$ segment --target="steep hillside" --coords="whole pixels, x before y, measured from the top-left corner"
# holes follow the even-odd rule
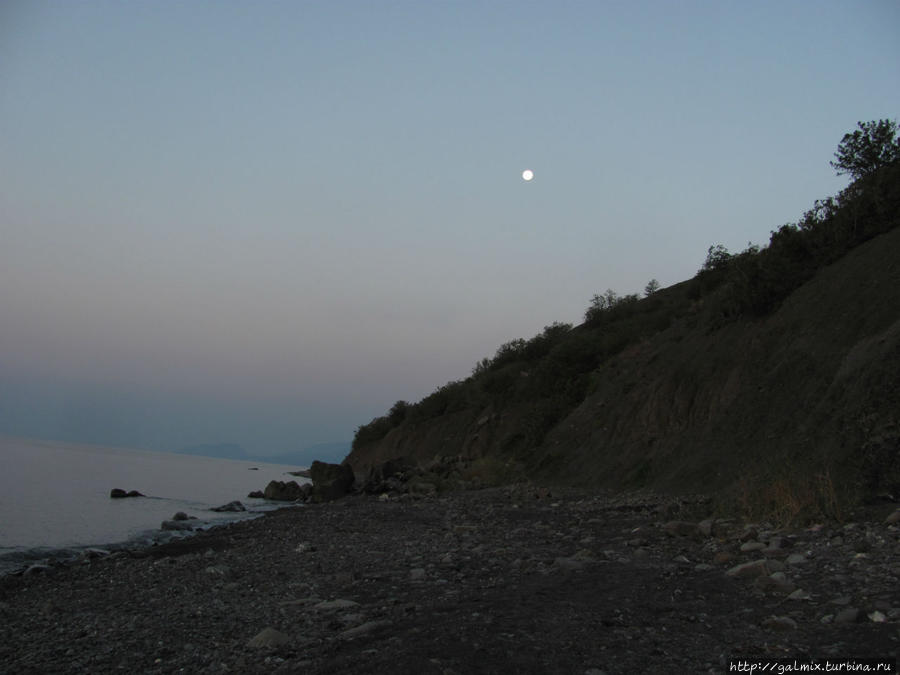
[[[857,248],[792,293],[775,313],[761,319],[741,319],[711,332],[704,323],[686,320],[610,361],[593,392],[551,432],[533,454],[532,464],[538,473],[567,481],[612,486],[646,485],[679,490],[707,489],[759,477],[769,481],[827,472],[838,482],[851,477],[869,493],[900,488],[900,230],[893,230]]]
[[[548,482],[593,486],[729,493],[748,507],[835,510],[848,501],[890,493],[900,498],[900,228],[900,163],[895,161],[861,176],[837,197],[820,202],[797,224],[779,228],[766,248],[752,247],[735,256],[713,246],[698,277],[644,297],[596,296],[581,326],[552,325],[533,339],[508,342],[463,381],[449,383],[416,405],[398,402],[388,415],[360,428],[347,461],[359,476],[385,460],[404,457],[424,464],[438,456],[490,459],[494,468]]]

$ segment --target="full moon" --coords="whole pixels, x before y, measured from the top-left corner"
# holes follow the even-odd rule
[[[529,169],[527,169],[522,172],[522,179],[526,181],[530,181],[533,179],[534,175],[533,171]]]

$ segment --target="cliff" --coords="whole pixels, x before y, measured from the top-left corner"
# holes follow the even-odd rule
[[[440,456],[492,457],[539,481],[620,489],[646,487],[672,492],[726,492],[744,501],[785,499],[834,507],[845,498],[870,499],[889,493],[900,498],[900,236],[897,201],[897,170],[895,166],[886,187],[880,183],[876,210],[866,210],[848,197],[823,218],[809,212],[806,223],[774,233],[770,251],[756,249],[731,258],[725,272],[712,265],[694,279],[661,291],[598,323],[547,331],[529,342],[501,347],[496,358],[464,381],[451,383],[413,407],[399,403],[389,415],[361,428],[347,461],[359,477],[384,460],[403,457],[424,463]],[[828,231],[829,253],[812,253],[811,237]],[[835,252],[836,231],[859,237]]]

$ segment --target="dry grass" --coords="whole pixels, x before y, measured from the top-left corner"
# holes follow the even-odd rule
[[[842,522],[847,499],[836,486],[829,467],[813,475],[800,473],[756,478],[745,477],[738,483],[734,500],[737,512],[745,520],[770,522],[779,527],[797,526],[824,519]]]

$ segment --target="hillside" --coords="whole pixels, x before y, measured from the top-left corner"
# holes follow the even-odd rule
[[[438,456],[460,456],[493,469],[492,481],[523,476],[547,482],[621,489],[647,487],[672,492],[717,492],[741,501],[744,508],[835,511],[844,503],[888,493],[900,498],[900,229],[900,163],[894,161],[862,175],[838,196],[817,203],[798,224],[780,227],[766,248],[752,247],[734,256],[714,246],[697,277],[646,296],[596,296],[582,326],[551,325],[539,336],[502,345],[493,359],[485,359],[466,380],[450,383],[415,405],[399,401],[388,415],[360,428],[347,461],[359,476],[384,460],[402,457],[424,463]]]
[[[566,419],[554,427],[534,454],[533,464],[539,473],[568,481],[608,485],[646,485],[676,490],[702,490],[756,476],[771,481],[829,473],[833,480],[853,473],[869,493],[900,488],[900,230],[894,230],[859,247],[792,293],[775,313],[762,319],[741,319],[711,332],[706,324],[687,320],[628,350],[608,364],[596,388]]]

